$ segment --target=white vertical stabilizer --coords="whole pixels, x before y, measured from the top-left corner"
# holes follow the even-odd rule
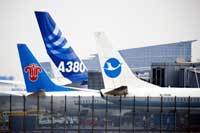
[[[106,89],[114,89],[123,86],[127,86],[128,88],[128,92],[134,92],[134,89],[145,88],[154,88],[159,86],[157,86],[141,80],[136,77],[132,72],[124,60],[121,56],[118,51],[113,48],[112,49],[111,43],[103,32],[97,32],[96,31],[95,36],[97,43],[97,49],[99,57],[104,83]]]

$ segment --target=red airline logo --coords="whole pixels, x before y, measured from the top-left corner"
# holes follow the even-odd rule
[[[25,67],[24,71],[27,73],[28,71],[29,75],[29,79],[33,82],[37,81],[38,77],[38,73],[41,72],[42,72],[42,68],[39,66],[35,64],[30,64],[30,65]]]

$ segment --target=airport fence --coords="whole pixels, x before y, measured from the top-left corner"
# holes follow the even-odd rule
[[[14,132],[18,131],[23,132],[33,131],[40,132],[93,132],[131,132],[196,132],[200,131],[200,107],[199,109],[200,98],[162,97],[113,97],[85,97],[77,96],[79,97],[65,96],[32,96],[28,97],[22,96],[0,96],[0,132]]]

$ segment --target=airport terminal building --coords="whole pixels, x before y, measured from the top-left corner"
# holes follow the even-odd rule
[[[167,44],[163,44],[152,46],[138,48],[134,48],[122,50],[119,51],[122,56],[125,60],[130,68],[135,70],[138,71],[150,70],[152,62],[175,62],[177,58],[181,58],[185,59],[186,62],[191,62],[191,44],[196,40],[191,40],[193,41],[186,41],[174,43]],[[84,62],[89,70],[92,71],[99,71],[100,69],[100,67],[97,54],[96,56],[95,54],[94,57],[90,58],[91,59],[84,60]]]
[[[178,58],[183,60],[186,62],[191,62],[191,60],[192,54],[191,56],[192,48],[192,43],[197,40],[190,40],[188,41],[183,41],[174,43],[155,45],[156,46],[151,46],[138,48],[134,48],[122,50],[119,51],[122,56],[125,60],[130,68],[131,68],[133,72],[137,74],[139,78],[141,78],[150,82],[152,77],[151,74],[152,74],[151,67],[152,63],[175,63]],[[89,88],[94,88],[99,89],[104,87],[102,78],[98,56],[99,55],[94,55],[94,56],[84,61],[89,71],[88,76],[89,76],[88,85]]]

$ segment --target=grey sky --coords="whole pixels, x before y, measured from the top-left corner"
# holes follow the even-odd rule
[[[200,0],[122,0],[61,0],[63,1],[55,0],[50,1],[44,0],[1,0],[0,9],[0,27],[1,31],[0,36],[1,43],[0,54],[0,75],[14,75],[16,79],[22,79],[22,76],[19,59],[16,46],[17,43],[26,43],[35,55],[40,61],[44,61],[48,60],[34,13],[34,11],[39,10],[48,11],[54,19],[68,40],[80,57],[86,58],[91,54],[96,52],[95,42],[93,33],[97,31],[104,31],[117,49],[122,49],[153,45],[174,42],[197,39],[200,39]],[[193,53],[194,59],[200,58],[199,50],[200,51],[199,41],[193,45]]]

